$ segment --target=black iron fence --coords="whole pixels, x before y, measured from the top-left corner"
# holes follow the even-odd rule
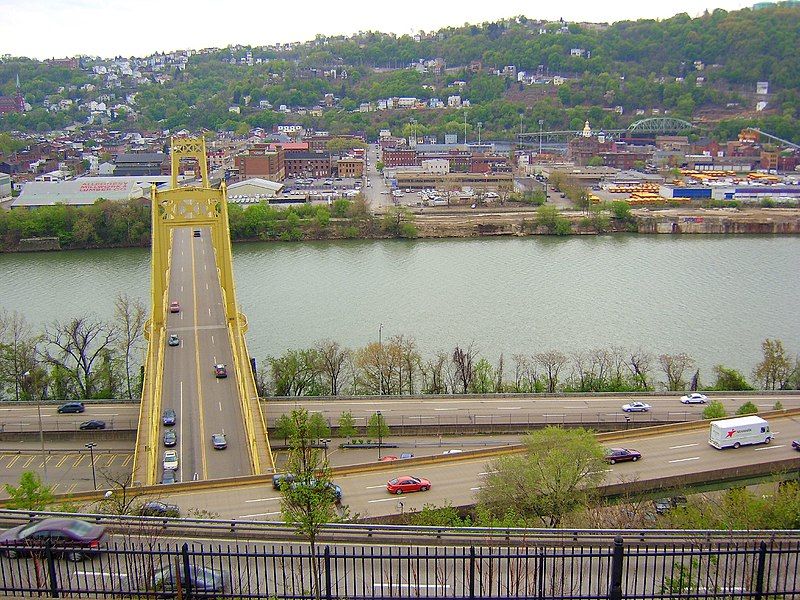
[[[799,558],[800,546],[796,540],[737,542],[691,540],[670,547],[625,542],[620,536],[601,545],[552,546],[546,544],[523,547],[398,547],[335,545],[320,546],[314,555],[306,545],[215,544],[211,545],[160,542],[139,537],[104,547],[93,557],[80,558],[54,544],[35,549],[6,547],[7,554],[0,562],[0,593],[57,598],[142,598],[183,597],[301,599],[320,597],[325,599],[394,598],[480,598],[636,599],[749,598],[800,598]]]

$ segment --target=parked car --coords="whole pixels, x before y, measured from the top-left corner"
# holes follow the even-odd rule
[[[795,450],[800,451],[800,440],[793,440],[791,445]]]
[[[616,464],[617,462],[632,461],[638,461],[641,457],[641,453],[633,449],[621,448],[606,448],[605,460],[611,464]]]
[[[104,527],[77,519],[67,518],[49,518],[17,526],[0,534],[0,552],[12,559],[44,548],[48,543],[52,544],[53,549],[68,560],[77,561],[98,555],[107,539]]]
[[[274,474],[272,478],[273,488],[279,491],[283,482],[292,483],[294,480],[294,475],[290,473],[284,474]]]
[[[139,510],[139,514],[143,516],[170,517],[176,518],[180,517],[180,508],[176,505],[153,500],[144,503]]]
[[[58,407],[57,412],[60,413],[82,413],[85,411],[85,407],[83,403],[78,401],[68,402]]]
[[[167,597],[176,597],[180,586],[184,594],[190,589],[192,597],[211,597],[215,594],[222,594],[225,590],[225,583],[222,572],[195,564],[190,564],[188,570],[188,580],[182,564],[177,570],[171,566],[166,566],[154,573],[151,587],[154,591],[163,593]],[[155,597],[163,597],[161,593]]]
[[[162,417],[162,421],[163,425],[168,426],[174,426],[176,423],[176,414],[173,408],[168,408],[163,411]]]
[[[399,459],[397,458],[399,457],[392,455],[386,455],[379,459],[379,462],[391,462]]]
[[[431,486],[431,482],[427,479],[404,475],[393,479],[387,482],[387,490],[389,493],[398,494],[413,492],[423,492],[429,490]]]
[[[214,373],[216,378],[227,378],[227,370],[226,365],[222,364],[214,364]]]
[[[212,444],[215,449],[223,449],[227,448],[227,444],[226,437],[224,433],[213,433],[212,436]]]
[[[171,346],[179,346],[180,342],[179,338],[177,334],[170,334],[170,335],[168,339],[168,345]]]
[[[105,421],[99,420],[90,420],[84,422],[80,424],[79,429],[82,430],[98,430],[105,429],[106,425]]]
[[[622,408],[623,412],[646,412],[651,409],[651,405],[643,402],[635,401],[628,404],[623,405]]]
[[[168,450],[164,452],[163,467],[165,470],[169,469],[173,470],[177,470],[179,461],[177,451],[173,450]]]
[[[163,484],[173,484],[177,482],[176,476],[176,472],[171,469],[165,469],[163,472],[161,482]]]
[[[680,400],[682,404],[700,403],[702,404],[708,402],[708,398],[705,394],[695,392],[688,395],[682,396]]]
[[[177,434],[175,430],[171,429],[168,429],[164,431],[163,440],[164,446],[169,447],[174,447],[177,442]]]
[[[171,314],[172,313],[179,313],[181,309],[180,304],[178,301],[171,301],[169,309]]]

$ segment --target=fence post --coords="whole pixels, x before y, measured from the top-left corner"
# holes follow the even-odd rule
[[[325,584],[325,596],[326,600],[331,600],[332,596],[331,569],[330,547],[326,545],[324,551]]]
[[[475,547],[470,545],[469,579],[469,598],[474,600],[475,596]]]
[[[59,598],[59,591],[54,554],[52,550],[52,541],[48,539],[45,550],[45,554],[47,563],[49,584],[50,584],[50,598]]]
[[[609,600],[622,600],[622,583],[623,563],[624,555],[623,540],[621,536],[616,536],[614,540],[611,569],[611,579],[608,597]]]
[[[763,597],[764,581],[767,546],[765,542],[761,541],[759,546],[755,593],[754,600],[762,600]]]
[[[193,595],[193,588],[190,567],[188,543],[184,543],[181,548],[183,576],[183,586],[181,586],[184,592],[183,597],[187,599],[191,599]]]

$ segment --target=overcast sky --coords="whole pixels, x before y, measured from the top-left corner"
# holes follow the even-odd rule
[[[41,59],[82,54],[102,56],[143,56],[159,51],[221,47],[235,44],[258,45],[313,39],[317,34],[336,35],[371,30],[401,34],[524,15],[532,19],[604,22],[641,18],[666,18],[682,11],[696,17],[706,9],[722,8],[732,10],[752,5],[756,0],[679,0],[656,2],[637,0],[616,0],[612,2],[576,0],[542,3],[515,0],[461,1],[398,0],[394,1],[307,0],[303,2],[275,0],[240,0],[229,2],[213,0],[41,0],[0,0],[0,53]]]

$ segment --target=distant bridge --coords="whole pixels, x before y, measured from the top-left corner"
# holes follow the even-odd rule
[[[604,129],[594,133],[601,133],[614,138],[621,137],[627,134],[631,137],[642,135],[648,136],[682,132],[696,127],[689,122],[681,119],[669,117],[653,117],[636,121],[624,129]],[[582,135],[584,130],[557,130],[553,131],[530,132],[517,134],[518,142],[521,146],[526,145],[531,146],[540,145],[543,149],[566,144],[569,140]]]

